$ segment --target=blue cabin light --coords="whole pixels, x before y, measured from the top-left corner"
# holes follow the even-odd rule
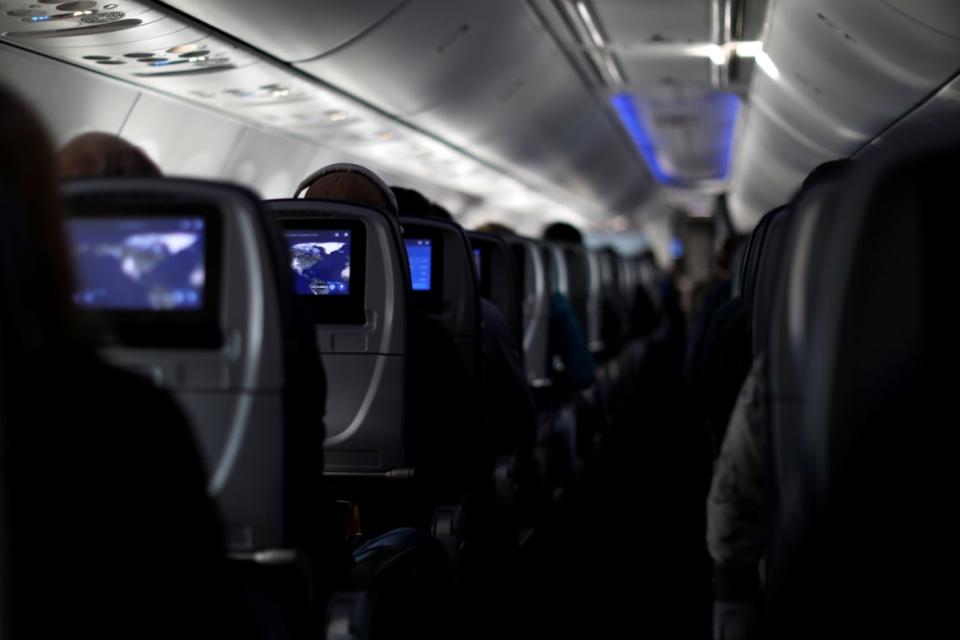
[[[642,104],[630,94],[622,93],[611,97],[611,103],[622,124],[631,137],[649,169],[652,176],[659,183],[671,186],[683,186],[689,183],[688,179],[668,172],[662,167],[658,159],[657,148],[650,131],[646,128]],[[717,170],[711,179],[721,180],[728,177],[731,169],[733,153],[734,134],[741,106],[739,97],[731,93],[715,93],[705,100],[717,112],[719,124],[719,144],[720,154],[717,160]]]

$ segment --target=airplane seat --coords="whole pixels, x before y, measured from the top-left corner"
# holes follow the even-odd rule
[[[621,296],[624,286],[621,280],[621,271],[618,267],[619,255],[609,247],[598,253],[598,263],[601,288],[600,311],[600,330],[605,349],[602,367],[607,383],[603,400],[604,409],[608,416],[614,416],[620,403],[622,393],[625,387],[623,383],[626,376],[621,365],[629,341],[627,333],[626,303]]]
[[[611,389],[613,385],[608,365],[611,350],[616,348],[615,341],[608,344],[605,339],[603,320],[604,302],[601,259],[598,251],[579,248],[579,262],[586,278],[586,321],[587,342],[594,360],[595,382],[593,386],[582,393],[582,419],[592,426],[590,435],[591,441],[585,443],[586,454],[592,458],[604,441],[608,426]]]
[[[274,221],[265,215],[255,194],[234,186],[195,179],[80,179],[63,187],[71,213],[69,226],[79,278],[77,300],[105,357],[122,367],[147,374],[159,386],[171,392],[191,418],[209,473],[208,491],[216,499],[225,521],[228,552],[249,586],[262,620],[269,626],[283,619],[294,629],[317,628],[316,612],[351,563],[332,500],[327,499],[322,475],[325,393],[324,371],[291,291],[285,249]],[[120,271],[147,285],[147,295],[120,280]]]
[[[551,386],[548,368],[549,297],[550,291],[545,263],[535,241],[514,235],[506,240],[514,256],[522,295],[522,345],[529,381],[536,394]]]
[[[537,409],[537,437],[534,454],[539,474],[538,483],[541,488],[549,489],[552,484],[551,478],[564,476],[564,473],[555,473],[557,462],[552,456],[552,408],[555,402],[549,350],[550,318],[551,274],[538,241],[519,236],[510,236],[506,240],[514,256],[518,271],[522,293],[522,313],[523,323],[522,346],[527,376]]]
[[[714,313],[707,327],[699,360],[694,366],[696,373],[693,384],[701,395],[706,425],[714,440],[715,452],[719,453],[736,399],[753,362],[753,334],[751,326],[760,260],[764,243],[771,224],[785,211],[786,207],[778,207],[766,214],[751,233],[741,267],[741,294],[720,306]]]
[[[620,356],[618,365],[623,381],[622,386],[626,389],[636,388],[638,380],[645,366],[654,332],[661,323],[661,303],[656,284],[656,268],[650,255],[642,254],[633,258],[620,257],[617,262],[620,274],[621,294],[625,306],[626,342]]]
[[[769,339],[775,317],[775,300],[785,285],[785,254],[790,243],[791,223],[795,216],[791,206],[777,210],[765,225],[763,236],[751,247],[754,253],[746,290],[751,306],[744,315],[746,330],[752,342],[749,346],[741,340],[741,351],[750,355],[749,367],[751,372],[744,375],[756,375],[766,379],[768,369]],[[714,615],[715,637],[756,637],[758,629],[761,583],[760,566],[741,566],[716,562],[714,566]],[[765,424],[761,427],[766,432],[769,426]],[[743,393],[737,390],[737,397]]]
[[[411,271],[412,297],[423,333],[415,346],[438,355],[448,350],[451,338],[460,362],[459,374],[456,361],[438,367],[419,366],[414,375],[424,392],[419,404],[429,403],[431,411],[420,411],[418,420],[428,424],[431,449],[436,452],[438,484],[446,485],[438,499],[461,503],[459,507],[445,505],[437,510],[433,527],[434,535],[451,549],[455,564],[463,567],[463,575],[471,581],[489,573],[492,562],[503,556],[492,550],[516,546],[515,498],[520,496],[517,483],[528,475],[520,453],[533,445],[534,407],[514,392],[516,388],[505,380],[485,380],[486,366],[504,362],[493,352],[510,337],[511,328],[494,305],[479,296],[483,284],[476,279],[476,263],[465,231],[455,223],[443,220],[400,216]],[[511,367],[503,372],[505,378],[516,372],[521,384],[527,385],[518,353],[519,371]],[[495,420],[489,418],[504,409],[518,414]],[[510,262],[502,266],[501,276],[512,275]],[[528,409],[529,423],[520,413]],[[498,333],[507,333],[503,342],[497,338]],[[508,261],[510,254],[501,246]],[[459,484],[459,495],[452,491]]]
[[[414,253],[410,263],[414,270],[411,274],[414,305],[428,317],[439,323],[455,343],[468,376],[470,386],[479,380],[479,336],[480,332],[479,289],[474,273],[473,257],[465,231],[455,223],[444,220],[401,216],[400,221],[408,254]],[[426,247],[432,247],[433,255],[439,259],[425,272],[420,256]]]
[[[549,315],[547,353],[548,371],[552,381],[549,396],[543,408],[545,414],[542,444],[547,453],[548,483],[559,497],[581,472],[593,452],[595,427],[593,417],[585,408],[590,405],[584,394],[590,391],[595,383],[595,367],[582,319],[586,316],[587,279],[586,264],[579,247],[541,241],[537,242],[544,265],[549,294]],[[581,304],[574,304],[574,298]]]
[[[445,489],[439,499],[454,502],[470,489],[468,485],[486,474],[484,469],[494,457],[493,439],[482,433],[478,423],[480,378],[480,303],[472,256],[465,232],[455,223],[443,220],[400,216],[399,221],[410,268],[411,286],[411,328],[413,332],[411,381],[419,391],[411,409],[417,415],[415,419],[429,436],[422,439],[420,453],[429,459],[438,489],[441,477],[446,476]],[[433,360],[425,358],[426,353],[432,354]]]
[[[565,276],[561,290],[569,299],[581,328],[590,348],[591,353],[595,353],[600,349],[598,332],[595,328],[595,316],[591,309],[591,293],[590,289],[591,279],[590,269],[586,252],[582,247],[572,245],[552,244],[551,249],[556,260],[563,263]]]
[[[375,636],[404,618],[397,608],[414,607],[432,619],[435,612],[431,596],[424,596],[447,578],[435,551],[414,531],[412,535],[398,526],[427,524],[420,516],[422,506],[410,482],[416,478],[418,461],[411,456],[417,435],[407,431],[408,299],[409,281],[403,260],[399,227],[394,217],[381,211],[348,203],[315,199],[283,199],[264,202],[265,213],[276,230],[285,289],[302,310],[310,350],[319,349],[329,371],[324,470],[331,493],[350,509],[354,532],[373,544],[353,549],[356,563],[350,572],[350,588],[363,588],[368,602],[353,593],[335,593],[328,608],[339,632],[358,627]],[[312,396],[305,393],[302,398],[308,406]]]
[[[495,400],[485,402],[484,421],[499,434],[495,449],[499,459],[496,484],[501,501],[518,515],[532,510],[540,483],[534,455],[535,431],[535,402],[530,386],[522,347],[523,333],[523,294],[518,266],[513,251],[504,238],[494,234],[468,232],[482,298],[493,304],[502,313],[502,320],[488,311],[482,313],[483,389]],[[504,320],[508,330],[498,328]]]
[[[948,590],[943,589],[943,558],[955,548],[955,524],[948,505],[953,502],[952,437],[943,419],[952,411],[952,379],[943,376],[955,351],[948,290],[953,278],[947,256],[958,225],[945,210],[955,199],[955,175],[960,157],[960,142],[955,133],[938,132],[938,139],[878,150],[858,161],[844,181],[829,214],[820,216],[829,227],[808,266],[818,264],[803,292],[813,292],[817,299],[799,336],[804,355],[800,377],[804,391],[799,434],[780,433],[790,425],[774,422],[775,438],[792,446],[775,449],[776,476],[792,483],[782,487],[767,572],[769,588],[768,615],[772,635],[788,638],[808,637],[812,633],[836,635],[928,635],[949,623]],[[787,316],[803,317],[794,295],[787,300]]]
[[[772,320],[767,371],[769,399],[770,440],[768,446],[771,457],[775,459],[798,447],[797,439],[802,432],[802,408],[804,400],[803,377],[808,364],[807,330],[813,310],[821,299],[813,288],[821,276],[823,264],[818,255],[832,227],[831,217],[839,184],[822,184],[802,193],[792,205],[790,239],[784,254],[784,270],[780,288],[772,305],[774,316]],[[768,481],[771,510],[775,512],[782,493],[800,485],[798,478],[771,473]],[[786,473],[789,469],[780,467],[779,471]]]
[[[206,481],[200,453],[185,416],[170,397],[141,377],[106,364],[80,335],[70,301],[69,242],[62,242],[59,216],[29,225],[19,202],[0,192],[3,231],[0,235],[0,375],[2,471],[4,531],[4,630],[16,635],[49,636],[88,632],[107,638],[174,634],[188,628],[197,633],[253,637],[250,612],[223,559],[222,525],[205,489]]]
[[[408,480],[416,474],[406,416],[407,408],[408,327],[407,272],[404,267],[400,231],[395,219],[382,211],[346,203],[313,199],[281,199],[264,202],[266,209],[279,219],[293,263],[285,268],[294,278],[293,290],[307,305],[316,344],[328,370],[337,374],[329,376],[326,413],[325,474],[330,477],[339,497],[366,503],[383,492],[382,480]],[[380,511],[376,507],[363,516],[374,531],[388,530],[400,510],[392,510],[379,522]]]
[[[176,396],[192,419],[210,472],[209,491],[216,498],[227,521],[229,548],[240,552],[287,547],[301,517],[287,501],[285,475],[303,473],[284,464],[298,462],[286,445],[297,434],[284,432],[284,397],[286,366],[285,337],[278,273],[271,277],[275,263],[256,196],[238,187],[185,179],[103,179],[78,179],[63,186],[71,217],[68,224],[78,271],[77,301],[94,327],[105,357],[123,367],[144,373]],[[121,274],[152,283],[146,296],[122,286]],[[310,428],[323,431],[322,409],[313,416]]]
[[[514,253],[504,239],[497,235],[472,231],[467,233],[475,263],[480,295],[494,303],[498,307],[514,333],[518,344],[522,344],[523,336],[523,316],[522,312],[523,298],[519,273],[520,267],[515,260]]]
[[[604,341],[602,321],[602,299],[603,295],[600,257],[597,251],[584,249],[579,252],[581,263],[585,260],[586,266],[586,306],[587,310],[586,319],[587,337],[592,351],[598,359],[605,359],[608,347],[612,349],[613,345],[607,346]]]

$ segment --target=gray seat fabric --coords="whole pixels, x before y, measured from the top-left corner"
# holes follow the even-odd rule
[[[541,253],[535,241],[520,237],[512,237],[507,240],[517,259],[517,264],[522,275],[522,315],[523,325],[522,344],[526,365],[528,378],[534,387],[543,386],[549,382],[548,354],[549,322],[549,297],[551,291],[547,277],[547,270]]]
[[[0,243],[0,352],[4,353],[0,366],[0,448],[2,452],[4,629],[16,636],[53,637],[86,632],[105,638],[168,636],[188,627],[203,635],[223,633],[236,637],[251,637],[243,596],[230,585],[223,557],[222,525],[206,492],[203,466],[187,420],[168,395],[152,387],[148,381],[105,364],[78,335],[68,306],[70,275],[59,227],[49,220],[31,229],[23,212],[0,193],[3,228]]]
[[[479,380],[480,313],[479,308],[479,297],[472,256],[467,238],[462,228],[455,223],[436,219],[401,217],[400,222],[405,238],[430,237],[440,240],[442,253],[434,255],[434,271],[441,269],[440,291],[431,292],[437,296],[435,306],[431,304],[423,305],[415,298],[415,303],[431,318],[441,325],[456,345],[471,385]]]
[[[171,335],[160,345],[109,340],[110,328],[99,334],[109,339],[100,352],[114,364],[149,375],[155,383],[172,393],[191,419],[209,471],[209,492],[217,500],[228,527],[228,545],[235,551],[271,549],[311,543],[306,503],[317,504],[304,496],[308,466],[322,468],[322,451],[305,446],[310,432],[324,433],[322,401],[312,415],[293,417],[287,395],[288,342],[293,338],[282,302],[281,284],[289,274],[279,272],[275,240],[268,234],[258,199],[250,192],[224,184],[178,179],[89,179],[68,184],[64,190],[74,220],[103,215],[134,219],[206,215],[205,301],[215,304],[209,313],[219,339],[206,345],[178,344],[177,338],[191,331],[168,327],[163,312],[139,314],[132,320],[137,329],[155,335]],[[129,319],[121,312],[110,311],[98,319],[119,327]],[[322,369],[315,373],[318,397],[324,397]]]
[[[286,230],[309,229],[317,221],[344,226],[361,225],[365,232],[364,264],[351,262],[351,286],[364,282],[360,322],[333,322],[321,312],[313,314],[315,337],[327,369],[336,375],[330,375],[327,405],[326,472],[331,475],[408,476],[413,466],[406,431],[407,316],[409,279],[405,266],[399,230],[395,218],[377,210],[351,204],[311,199],[270,200],[264,205],[277,216]]]
[[[495,304],[499,309],[515,334],[519,343],[523,340],[523,330],[522,304],[523,300],[519,271],[522,265],[518,265],[514,259],[514,254],[505,240],[497,235],[477,232],[467,232],[472,250],[480,252],[480,272],[478,276],[480,294]]]

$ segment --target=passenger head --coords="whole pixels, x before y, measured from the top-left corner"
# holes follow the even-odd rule
[[[503,224],[495,222],[487,222],[477,227],[475,231],[503,236],[517,236],[516,231],[512,228]]]
[[[157,177],[163,175],[157,165],[138,147],[115,135],[101,132],[91,132],[75,137],[62,148],[57,155],[57,174],[60,179],[124,176],[131,177]]]
[[[548,225],[544,230],[542,239],[552,242],[580,245],[583,245],[583,237],[580,231],[571,225],[566,223],[559,222]]]
[[[396,198],[384,181],[374,172],[360,165],[345,163],[337,163],[322,168],[309,176],[299,184],[294,196],[298,198],[305,189],[304,198],[336,200],[378,209],[394,215],[399,214]]]
[[[4,116],[0,123],[0,228],[3,259],[4,279],[7,285],[16,283],[16,292],[9,285],[4,297],[18,305],[33,325],[30,329],[42,337],[44,329],[54,336],[62,336],[70,332],[73,320],[72,281],[54,170],[54,153],[52,144],[40,120],[20,98],[0,85],[0,111]]]
[[[431,213],[432,205],[428,199],[417,190],[395,186],[390,187],[397,200],[399,215],[414,217],[432,217]]]
[[[714,258],[717,275],[722,279],[727,279],[730,275],[730,266],[732,258],[737,246],[737,238],[735,234],[729,233],[717,247],[715,251]]]
[[[455,222],[455,221],[451,213],[444,207],[436,203],[431,203],[431,217],[444,220],[451,222]]]

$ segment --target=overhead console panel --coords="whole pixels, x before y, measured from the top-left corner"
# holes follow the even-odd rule
[[[278,10],[279,3],[228,2],[174,2],[192,14],[184,15],[161,3],[130,0],[27,3],[23,1],[0,0],[0,42],[76,65],[149,91],[204,106],[231,119],[282,133],[293,148],[291,137],[307,142],[303,154],[316,154],[316,145],[323,145],[331,154],[366,159],[384,171],[395,171],[485,202],[504,211],[523,211],[538,219],[562,217],[584,225],[607,214],[602,203],[571,193],[567,185],[544,181],[538,167],[529,175],[512,169],[508,157],[478,157],[450,142],[451,130],[439,126],[421,129],[357,99],[369,97],[366,92],[354,94],[330,86],[326,78],[295,70],[277,59],[323,54],[336,58],[353,48],[345,45],[365,33],[364,41],[399,17],[395,10],[402,2],[283,2],[284,12]],[[422,69],[410,69],[406,60],[386,57],[380,50],[377,68],[390,68],[396,77],[422,82],[434,60],[424,60]],[[55,99],[68,97],[66,88],[48,87],[45,93]],[[481,89],[468,95],[478,97],[491,85],[476,74],[473,79]],[[470,86],[469,73],[458,78],[456,86],[464,90]],[[474,3],[453,3],[462,11],[475,11]],[[256,46],[271,47],[262,52],[235,38],[246,37]],[[445,79],[437,76],[432,86],[443,91]],[[240,31],[243,24],[251,33],[227,33],[231,28]],[[454,73],[455,67],[436,66],[444,73]],[[461,44],[451,41],[444,45],[456,50]],[[196,18],[211,20],[210,27]],[[410,38],[417,34],[411,25]]]
[[[281,2],[265,0],[168,0],[165,3],[223,31],[286,62],[297,62],[319,57],[348,43],[379,23],[408,0],[285,0]]]
[[[558,184],[583,200],[575,205],[632,212],[640,207],[652,186],[643,164],[604,111],[603,102],[596,99],[525,3],[508,0],[445,0],[441,2],[409,2],[373,30],[331,54],[299,64],[299,68],[471,152],[494,164],[510,166],[515,175],[545,192],[559,195]]]

